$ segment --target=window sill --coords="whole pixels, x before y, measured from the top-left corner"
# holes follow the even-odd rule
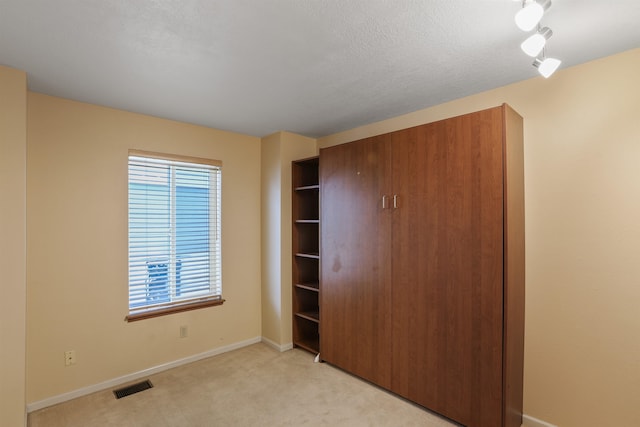
[[[214,298],[216,299],[201,300],[168,306],[153,308],[131,314],[131,313],[125,317],[125,321],[132,322],[157,317],[204,308],[221,305],[226,301],[220,298]]]

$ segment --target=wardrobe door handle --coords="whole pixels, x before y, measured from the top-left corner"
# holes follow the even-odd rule
[[[383,195],[382,198],[382,209],[386,209],[387,207],[387,195]]]
[[[395,195],[394,193],[393,200],[393,208],[396,209],[398,208],[398,195]]]

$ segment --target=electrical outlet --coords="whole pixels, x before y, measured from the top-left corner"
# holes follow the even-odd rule
[[[180,338],[186,338],[188,335],[188,326],[184,325],[182,326],[180,326]]]
[[[65,366],[69,366],[77,364],[76,363],[76,354],[75,350],[69,350],[71,351],[66,351],[64,352],[65,360]]]

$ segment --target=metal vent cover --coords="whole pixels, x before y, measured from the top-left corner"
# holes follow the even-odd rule
[[[153,387],[153,384],[148,380],[146,380],[141,382],[130,385],[113,391],[114,394],[117,400],[118,399],[140,392],[149,389]]]

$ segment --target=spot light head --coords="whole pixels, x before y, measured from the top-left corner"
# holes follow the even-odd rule
[[[530,31],[537,26],[545,12],[551,5],[551,0],[531,0],[523,2],[523,7],[515,16],[515,23],[522,31]]]
[[[543,49],[547,41],[553,33],[551,29],[547,27],[544,27],[526,39],[521,45],[521,49],[528,55],[532,57],[537,57]]]
[[[545,78],[549,77],[557,70],[561,63],[561,60],[554,58],[536,58],[533,63],[533,66],[537,68],[539,73]]]

